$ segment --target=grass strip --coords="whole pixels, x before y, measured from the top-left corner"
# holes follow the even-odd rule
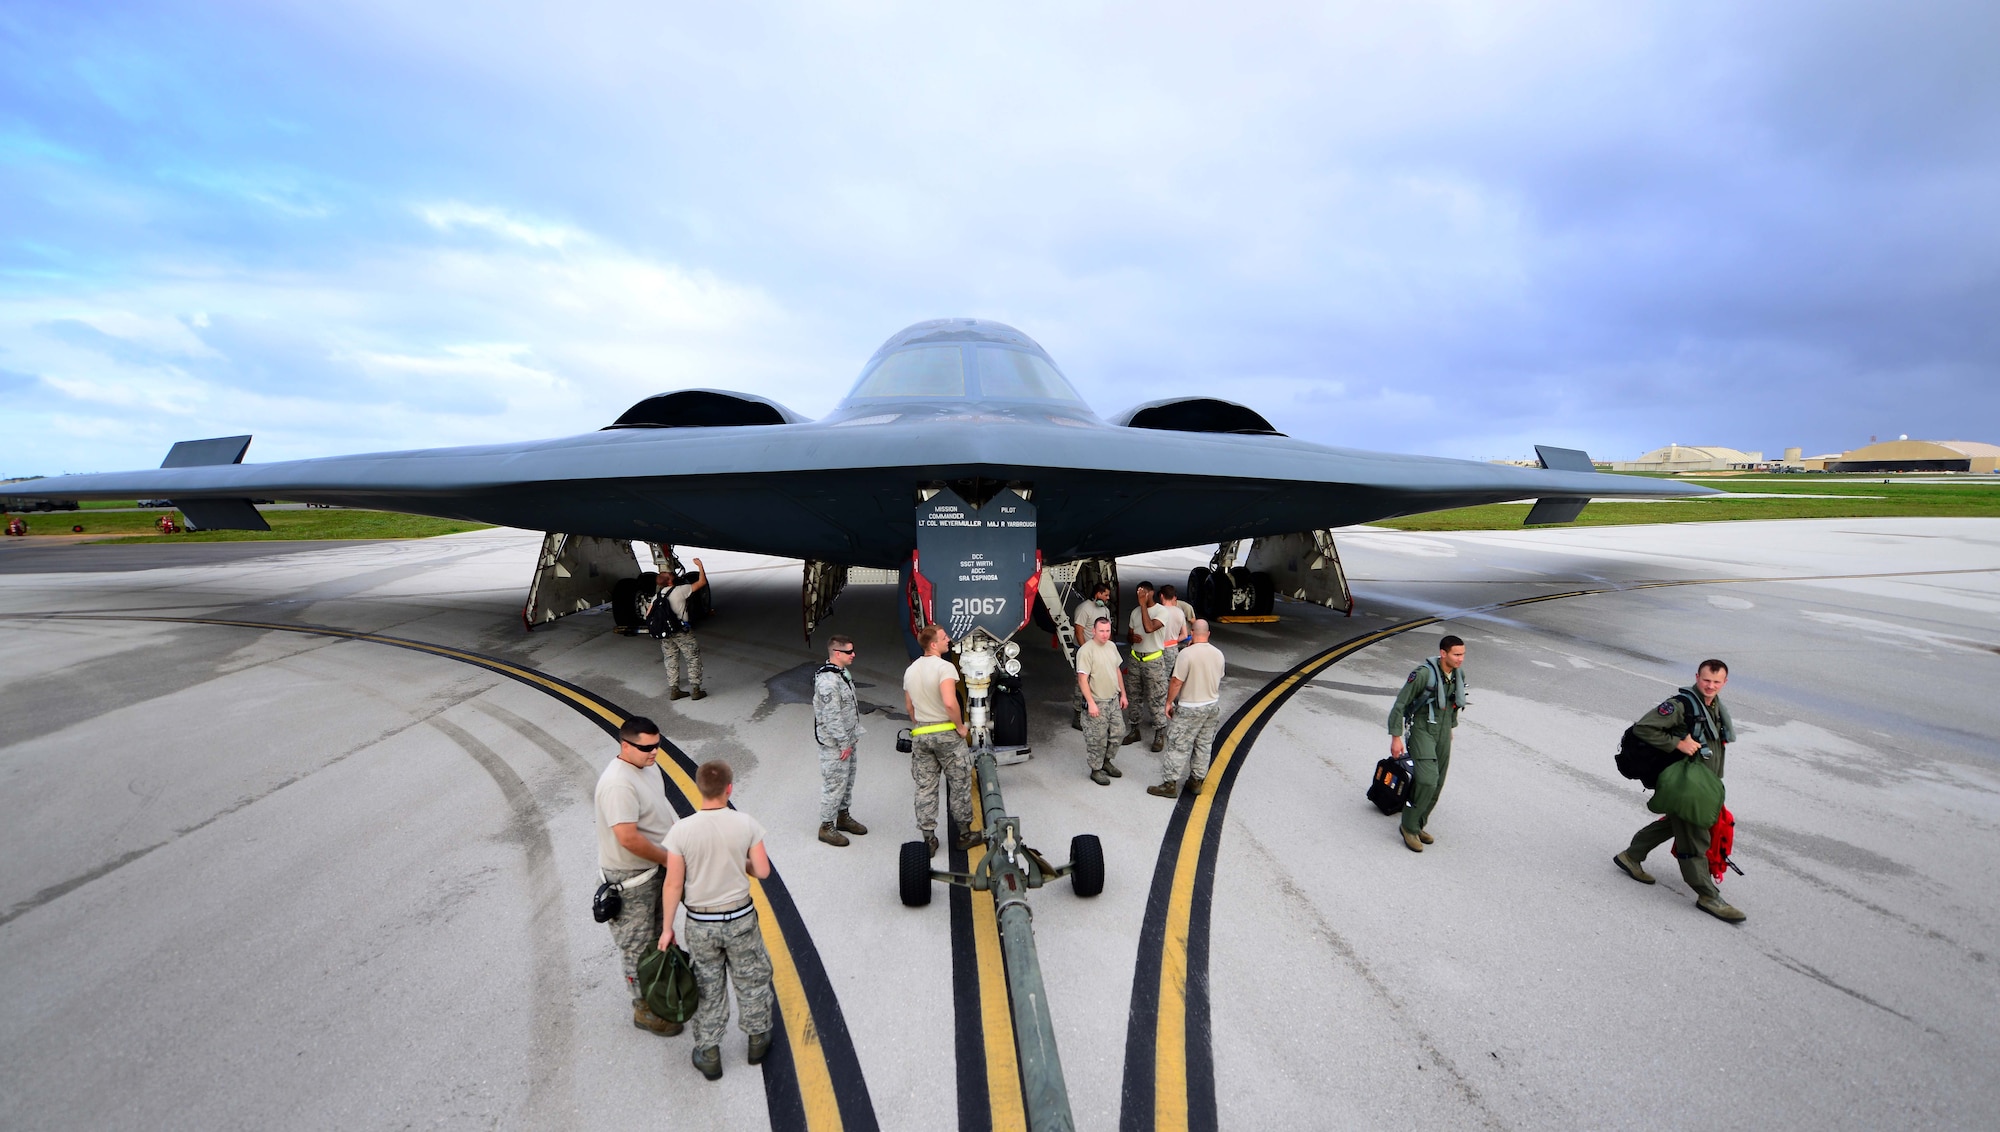
[[[271,531],[200,531],[166,535],[158,533],[155,524],[159,515],[172,514],[180,521],[180,513],[172,510],[95,514],[72,512],[21,516],[30,524],[28,537],[71,534],[73,526],[83,525],[85,534],[108,536],[88,542],[153,542],[157,543],[318,540],[358,540],[423,538],[489,528],[489,524],[369,510],[315,509],[298,510],[266,510],[261,512]]]
[[[1864,477],[1803,483],[1784,480],[1701,481],[1731,494],[1782,495],[1787,498],[1705,498],[1651,502],[1598,502],[1590,504],[1573,526],[1601,526],[1756,520],[1903,517],[2000,517],[2000,485],[1989,483],[1937,484],[1888,482]],[[1415,531],[1487,530],[1522,527],[1528,508],[1518,504],[1500,504],[1422,514],[1378,521],[1375,525]]]

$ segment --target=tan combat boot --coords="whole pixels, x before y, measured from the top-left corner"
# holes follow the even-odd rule
[[[1419,839],[1426,845],[1434,844],[1435,838],[1429,834],[1427,830],[1419,830],[1418,835]]]
[[[1108,776],[1114,778],[1122,777],[1122,771],[1114,765],[1112,758],[1107,754],[1102,767],[1104,773]]]
[[[636,1000],[633,1005],[633,1020],[635,1027],[666,1036],[673,1036],[682,1032],[683,1024],[659,1016],[653,1013],[643,1000]]]
[[[844,833],[856,835],[866,835],[868,831],[867,827],[852,818],[848,810],[841,809],[834,824],[836,829]]]
[[[694,687],[689,695],[690,699],[696,701],[701,700],[707,697],[707,694],[700,686]]]
[[[1630,856],[1628,851],[1621,851],[1612,859],[1615,866],[1633,879],[1644,884],[1651,885],[1656,883],[1655,878],[1643,868],[1642,864]]]
[[[1164,750],[1165,740],[1165,734],[1163,730],[1156,730],[1155,735],[1149,749],[1154,753],[1159,753]]]
[[[1177,781],[1169,779],[1164,781],[1158,785],[1146,788],[1147,793],[1156,796],[1166,798],[1175,798],[1179,793],[1179,787]]]
[[[824,823],[819,827],[818,839],[824,843],[838,847],[847,847],[850,843],[849,839],[836,830],[833,823]]]
[[[1186,786],[1186,792],[1191,796],[1198,796],[1201,792],[1205,782],[1205,776],[1191,776],[1188,780]]]
[[[1423,844],[1417,835],[1405,830],[1400,830],[1401,837],[1408,848],[1414,852],[1423,852]]]
[[[1704,894],[1698,898],[1696,904],[1699,909],[1727,923],[1743,923],[1747,918],[1744,913],[1726,902],[1718,895],[1712,896]]]

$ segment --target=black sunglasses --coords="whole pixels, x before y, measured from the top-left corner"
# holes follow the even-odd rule
[[[658,742],[647,744],[638,743],[628,740],[624,740],[628,745],[642,752],[657,752],[660,748],[662,744]]]
[[[855,648],[848,648],[846,649],[835,649],[834,652],[849,655],[853,655],[857,652]]]

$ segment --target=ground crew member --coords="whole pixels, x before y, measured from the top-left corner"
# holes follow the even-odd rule
[[[1390,756],[1401,759],[1405,754],[1404,730],[1409,730],[1408,751],[1415,764],[1410,804],[1404,810],[1400,830],[1405,845],[1416,853],[1436,839],[1424,829],[1441,793],[1449,767],[1452,731],[1458,723],[1458,713],[1468,706],[1466,677],[1461,670],[1465,654],[1464,640],[1453,634],[1440,639],[1438,656],[1413,669],[1392,707],[1387,723],[1391,737]]]
[[[1723,773],[1726,744],[1736,739],[1732,718],[1718,695],[1728,678],[1728,665],[1719,659],[1707,659],[1698,666],[1696,681],[1634,723],[1633,730],[1639,738],[1662,751],[1676,751],[1685,756],[1704,759],[1719,779]],[[1649,885],[1656,882],[1641,864],[1651,851],[1671,839],[1684,881],[1697,895],[1696,907],[1726,922],[1741,923],[1748,917],[1723,899],[1707,865],[1712,828],[1699,827],[1678,817],[1665,816],[1639,829],[1627,849],[1614,856],[1614,864],[1633,879]],[[1698,702],[1701,710],[1691,720],[1682,694]]]
[[[837,634],[829,639],[828,661],[815,673],[813,708],[815,741],[818,747],[822,781],[819,840],[838,847],[850,844],[845,834],[866,835],[868,829],[849,814],[856,766],[858,737],[865,730],[860,726],[857,697],[849,667],[857,654],[851,638]]]
[[[1080,648],[1093,639],[1093,628],[1097,620],[1111,617],[1109,602],[1112,591],[1111,582],[1101,579],[1092,586],[1090,598],[1079,604],[1072,617],[1072,628],[1075,647]],[[1080,684],[1072,692],[1073,728],[1082,731],[1086,702]]]
[[[694,776],[701,803],[695,813],[676,823],[665,840],[668,861],[663,905],[668,912],[658,946],[663,951],[673,942],[673,909],[686,904],[685,941],[700,998],[693,1020],[694,1036],[693,1063],[710,1082],[723,1076],[719,1047],[729,1012],[724,992],[729,982],[735,985],[740,1027],[748,1035],[747,1062],[759,1065],[770,1047],[773,1018],[772,966],[761,937],[756,909],[751,899],[748,877],[769,878],[771,867],[763,841],[765,830],[755,819],[727,805],[733,790],[733,773],[727,762],[712,760],[701,765]]]
[[[940,775],[944,781],[949,814],[960,830],[955,848],[968,848],[980,838],[971,828],[970,755],[965,743],[966,731],[957,694],[958,671],[943,655],[951,644],[944,628],[930,623],[918,635],[925,654],[907,667],[903,683],[907,711],[912,722],[912,776],[916,783],[915,816],[929,855],[935,855],[939,842],[935,833]]]
[[[1112,643],[1112,623],[1108,615],[1099,618],[1092,624],[1092,639],[1079,649],[1076,658],[1077,686],[1088,707],[1084,730],[1089,777],[1098,785],[1108,785],[1111,777],[1123,777],[1112,761],[1117,745],[1115,738],[1122,733],[1124,710],[1128,705],[1121,662],[1116,645]]]
[[[702,687],[702,662],[698,642],[687,616],[689,600],[694,593],[705,588],[708,582],[702,560],[693,560],[698,575],[692,583],[682,583],[670,568],[659,572],[657,601],[664,600],[680,626],[678,630],[660,638],[669,691],[668,700],[678,700],[685,695],[697,701],[707,696]],[[690,691],[683,692],[679,686],[684,667]]]
[[[1220,718],[1219,689],[1225,666],[1222,652],[1209,642],[1210,631],[1207,620],[1196,619],[1191,626],[1193,642],[1179,651],[1169,687],[1166,709],[1170,722],[1166,752],[1163,762],[1164,781],[1158,786],[1148,788],[1148,793],[1171,799],[1179,794],[1181,775],[1193,769],[1186,786],[1190,795],[1199,795],[1207,774]]]
[[[1129,744],[1140,740],[1139,716],[1150,721],[1154,729],[1154,739],[1150,749],[1154,752],[1163,751],[1167,718],[1165,713],[1168,673],[1164,662],[1166,625],[1160,618],[1160,608],[1155,600],[1155,589],[1150,582],[1141,582],[1136,589],[1136,605],[1128,620],[1132,681],[1139,701],[1122,742]]]
[[[638,964],[653,946],[663,926],[662,895],[669,855],[663,844],[675,817],[665,795],[664,780],[654,765],[662,741],[656,723],[637,715],[626,720],[619,730],[619,751],[597,781],[594,797],[599,866],[603,881],[620,886],[622,914],[606,923],[622,955],[635,1026],[668,1036],[682,1032],[682,1024],[653,1014],[638,990]]]
[[[1177,600],[1177,591],[1173,585],[1163,585],[1158,590],[1159,601],[1155,608],[1155,616],[1162,620],[1164,646],[1163,671],[1168,674],[1170,680],[1176,664],[1180,649],[1187,643],[1190,628],[1187,607],[1180,605]]]

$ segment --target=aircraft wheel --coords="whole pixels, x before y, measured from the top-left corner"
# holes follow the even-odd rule
[[[1250,575],[1253,596],[1251,604],[1251,612],[1260,615],[1266,615],[1273,612],[1274,606],[1275,584],[1270,574],[1258,570]]]
[[[899,883],[901,902],[910,907],[926,907],[931,900],[930,856],[923,841],[904,842],[900,847],[899,862]]]
[[[1094,897],[1103,892],[1105,869],[1101,844],[1097,836],[1089,834],[1078,834],[1071,839],[1071,859],[1076,867],[1071,875],[1074,893],[1081,897]]]
[[[1206,618],[1210,615],[1211,604],[1208,595],[1210,572],[1209,567],[1197,567],[1191,570],[1186,583],[1185,592],[1188,602],[1192,608],[1192,616],[1197,619]]]
[[[636,578],[619,579],[613,586],[611,605],[614,624],[621,628],[627,628],[637,625],[640,619],[637,609],[637,601],[639,594],[639,584]]]

